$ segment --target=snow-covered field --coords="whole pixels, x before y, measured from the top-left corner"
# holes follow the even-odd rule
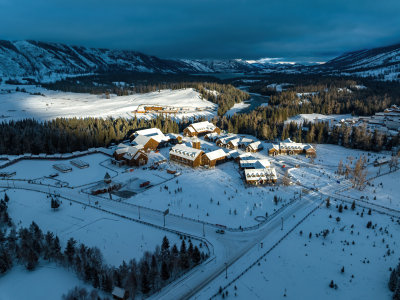
[[[388,269],[398,263],[398,245],[400,233],[400,227],[398,223],[387,216],[374,213],[369,216],[365,210],[361,217],[362,209],[357,208],[354,212],[349,207],[339,214],[335,201],[331,203],[330,209],[324,206],[313,214],[274,249],[264,259],[231,286],[228,290],[230,297],[237,293],[237,299],[265,299],[266,294],[271,299],[387,299],[391,299],[391,294],[387,286],[390,273]],[[328,287],[332,279],[339,287],[335,289]],[[365,226],[371,220],[375,228],[370,230]],[[325,238],[320,233],[326,229],[330,232]],[[344,273],[340,272],[344,266]],[[340,221],[335,220],[340,216]]]
[[[237,113],[246,108],[250,106],[250,104],[248,103],[240,102],[242,103],[237,103],[229,110],[224,114],[227,116],[232,116],[236,113]]]
[[[103,118],[112,117],[117,117],[132,118],[134,115],[133,111],[137,109],[140,105],[151,105],[168,106],[183,110],[172,117],[179,119],[182,118],[201,117],[213,117],[216,113],[217,105],[203,99],[200,94],[192,89],[168,90],[143,94],[137,94],[126,96],[121,96],[111,95],[109,99],[102,95],[96,95],[81,93],[69,93],[57,91],[53,91],[33,86],[24,85],[19,87],[24,89],[28,92],[15,92],[16,86],[12,85],[0,84],[0,107],[2,108],[0,120],[18,120],[28,118],[34,118],[40,120],[50,120],[58,117],[69,118],[99,117]],[[156,117],[153,114],[137,114],[137,117],[149,118]],[[40,93],[44,95],[33,95],[33,93]]]
[[[93,289],[91,286],[86,285],[83,281],[79,280],[75,274],[57,265],[47,263],[39,266],[32,272],[28,271],[22,266],[17,265],[4,276],[0,277],[0,300],[41,299],[51,299],[56,300],[61,299],[62,295],[68,293],[68,291],[76,286],[86,287],[89,292]]]
[[[245,227],[257,224],[259,223],[254,219],[258,216],[264,217],[266,213],[270,214],[293,198],[296,187],[272,187],[268,186],[260,187],[250,187],[246,188],[240,175],[237,163],[231,161],[220,165],[212,169],[195,169],[175,164],[170,166],[182,173],[176,180],[172,180],[167,183],[160,186],[149,189],[127,200],[127,202],[161,210],[169,209],[171,213],[205,221],[215,224],[219,224],[236,228],[240,226]],[[280,196],[282,201],[275,205],[273,199],[274,195]],[[178,188],[182,188],[182,192],[178,192]]]
[[[64,248],[69,238],[73,237],[74,239],[91,247],[97,246],[104,256],[105,261],[112,265],[119,266],[123,260],[128,261],[133,258],[140,259],[145,251],[154,251],[155,247],[161,244],[162,239],[165,235],[170,239],[171,243],[179,243],[179,237],[175,235],[161,230],[124,219],[106,213],[99,210],[65,200],[57,211],[53,211],[50,206],[50,199],[44,194],[35,192],[19,190],[11,190],[7,192],[11,200],[9,203],[9,212],[14,222],[20,226],[28,227],[34,220],[44,232],[51,231],[58,235],[60,239],[61,245]]]
[[[23,160],[3,169],[4,172],[17,172],[13,179],[34,180],[38,182],[54,185],[59,181],[68,183],[70,187],[80,186],[95,182],[103,179],[107,171],[111,176],[115,176],[117,173],[110,170],[104,167],[100,164],[106,161],[109,162],[109,157],[103,154],[90,154],[78,159],[88,163],[90,167],[82,169],[76,167],[71,164],[70,161],[75,159],[57,160]],[[52,167],[56,164],[61,164],[72,167],[72,171],[67,173],[60,172]],[[54,179],[44,178],[56,173],[60,174]]]

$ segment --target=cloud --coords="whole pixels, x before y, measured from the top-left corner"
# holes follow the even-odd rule
[[[400,42],[400,19],[397,14],[400,9],[400,1],[394,0],[379,1],[365,0],[338,0],[334,1],[322,0],[287,0],[283,1],[239,0],[225,0],[213,1],[207,0],[185,1],[145,0],[147,1],[109,0],[64,1],[54,0],[0,0],[0,28],[7,29],[1,38],[12,39],[33,39],[69,43],[93,47],[98,47],[131,49],[163,57],[206,58],[233,58],[256,59],[264,57],[282,57],[286,60],[325,60],[343,52],[348,51]]]

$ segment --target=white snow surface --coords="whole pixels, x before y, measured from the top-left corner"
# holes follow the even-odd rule
[[[4,84],[0,86],[0,103],[1,111],[0,120],[18,120],[28,118],[34,118],[38,120],[50,120],[58,117],[67,118],[73,118],[98,117],[102,118],[115,117],[132,118],[135,114],[132,112],[137,109],[139,105],[156,105],[173,107],[182,110],[172,117],[179,119],[184,117],[189,118],[196,117],[213,117],[216,113],[217,105],[201,98],[198,92],[192,89],[168,90],[143,94],[137,94],[126,96],[121,96],[111,95],[109,100],[102,95],[96,95],[81,93],[69,93],[57,91],[53,91],[33,86],[19,86],[28,92],[15,92],[16,86],[6,85]],[[137,118],[153,118],[156,114],[137,114]],[[38,92],[45,96],[29,94]]]
[[[328,123],[334,122],[338,122],[343,119],[346,119],[354,117],[353,116],[349,114],[337,115],[326,115],[314,113],[312,114],[300,114],[290,118],[283,123],[287,124],[293,122],[294,122],[299,125],[301,125],[305,122],[317,123],[318,122],[330,122]]]
[[[249,103],[241,102],[239,103],[235,103],[234,106],[225,113],[226,116],[232,116],[236,113],[237,113],[246,108],[250,106],[250,104]]]

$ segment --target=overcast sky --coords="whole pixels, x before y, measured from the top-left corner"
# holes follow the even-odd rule
[[[400,43],[400,0],[273,0],[253,1],[237,0],[143,0],[139,1],[133,0],[0,0],[0,39],[18,40],[25,39],[59,42],[83,46],[122,49],[130,49],[166,58],[233,58],[256,59],[268,57],[278,57],[290,61],[324,61],[346,51]]]

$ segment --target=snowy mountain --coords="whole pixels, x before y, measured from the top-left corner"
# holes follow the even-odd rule
[[[15,41],[15,42],[0,40],[0,76],[13,78],[24,77],[30,77],[39,80],[57,79],[64,76],[88,74],[105,71],[129,71],[163,73],[174,73],[185,72],[189,73],[210,72],[247,72],[256,69],[244,61],[238,60],[195,60],[179,59],[175,60],[167,59],[161,59],[157,57],[143,54],[138,52],[126,50],[114,50],[73,46],[57,43],[50,43],[35,41]]]
[[[369,76],[384,80],[400,80],[400,44],[390,46],[349,52],[333,59],[322,65],[312,68],[315,70],[336,74],[347,75],[352,75],[364,77]]]
[[[4,40],[0,42],[0,75],[11,77],[33,77],[40,80],[44,78],[55,78],[67,75],[71,75],[88,74],[101,71],[121,70],[145,72],[154,72],[173,73],[192,68],[178,61],[160,59],[154,56],[149,56],[138,52],[121,50],[114,50],[73,46],[57,43],[47,43],[35,41],[20,41],[12,42]]]
[[[163,59],[128,50],[115,50],[74,46],[57,43],[51,43],[35,41],[10,41],[0,40],[0,77],[16,78],[29,77],[41,81],[55,80],[63,77],[113,71],[127,71],[161,73],[267,73],[275,72],[282,73],[317,73],[337,75],[371,76],[383,80],[400,80],[400,44],[386,47],[350,52],[333,59],[324,64],[308,66],[293,63],[277,62],[270,59],[263,59],[250,61],[241,59],[223,60],[177,59]]]

